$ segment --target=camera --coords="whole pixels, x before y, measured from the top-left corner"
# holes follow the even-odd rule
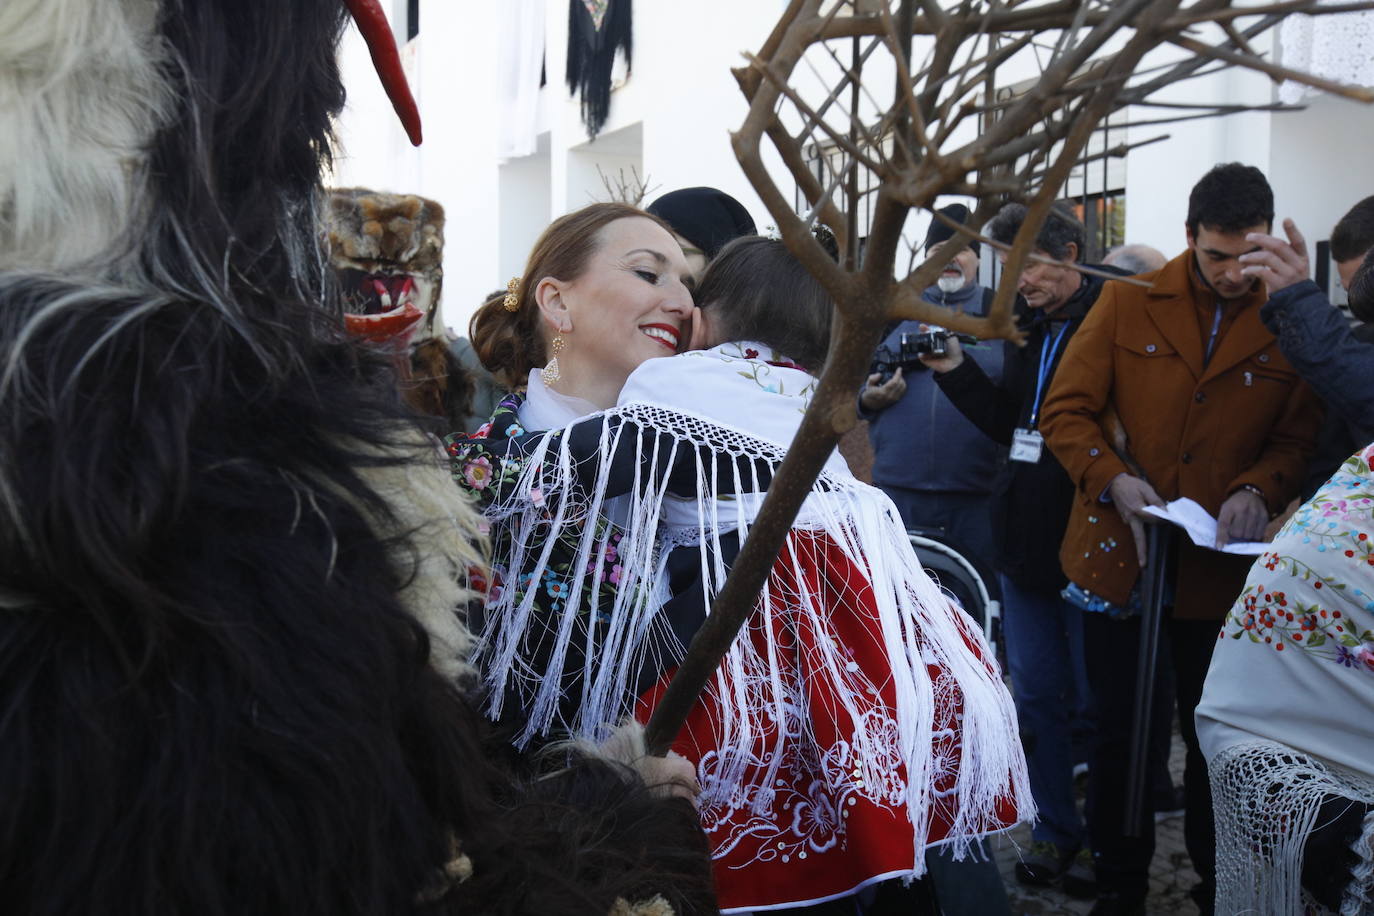
[[[903,351],[909,350],[916,356],[924,355],[937,357],[944,356],[947,352],[947,340],[953,335],[942,328],[935,327],[926,332],[914,334],[902,333],[900,340],[900,346]]]
[[[880,375],[885,382],[900,367],[904,373],[925,368],[919,357],[924,356],[942,357],[948,352],[948,340],[956,335],[939,326],[929,326],[925,332],[904,332],[899,335],[895,347],[886,345],[878,347],[871,369],[872,373]],[[972,342],[975,338],[967,338],[959,334],[960,339]]]

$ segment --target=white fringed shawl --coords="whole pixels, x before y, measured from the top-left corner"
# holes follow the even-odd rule
[[[596,741],[633,710],[635,676],[646,663],[661,672],[679,661],[684,648],[658,614],[666,598],[665,562],[670,548],[695,544],[700,555],[706,595],[704,618],[726,575],[719,538],[732,529],[745,536],[762,500],[759,465],[775,471],[794,435],[817,381],[800,369],[776,361],[766,346],[739,343],[646,362],[629,379],[617,407],[593,416],[601,418],[599,452],[592,481],[565,437],[546,438],[528,457],[515,488],[487,509],[496,544],[511,544],[509,555],[492,559],[517,580],[491,595],[475,661],[489,684],[492,716],[498,716],[511,695],[529,716],[519,744],[552,731]],[[950,840],[959,848],[994,822],[998,802],[1010,799],[1024,819],[1033,812],[1015,714],[991,654],[977,629],[919,566],[894,506],[882,492],[855,479],[837,456],[829,461],[794,524],[794,531],[823,532],[872,586],[871,630],[881,642],[890,670],[863,670],[836,637],[817,640],[819,655],[811,671],[822,671],[849,724],[853,757],[867,786],[891,785],[894,762],[905,766],[907,779],[889,803],[905,808],[921,839],[933,808],[934,784],[948,766],[932,761],[937,705],[962,701],[962,748]],[[765,808],[767,793],[751,795],[738,784],[749,763],[758,764],[755,743],[773,741],[771,777],[782,757],[789,730],[805,728],[769,643],[737,639],[710,688],[724,711],[717,736],[725,764],[705,793],[729,794]],[[785,614],[819,633],[830,633],[830,610],[816,594],[771,594],[766,586],[755,615]],[[635,457],[630,492],[607,500],[612,463],[604,459],[623,448]],[[873,715],[862,699],[890,681],[896,696],[895,723]],[[576,541],[576,558],[567,571],[549,569],[556,539]],[[540,619],[534,595],[551,585],[563,600],[552,619]],[[674,496],[667,471],[678,467],[676,489],[693,490]],[[681,467],[694,485],[683,489]]]
[[[1301,883],[1305,845],[1324,799],[1335,796],[1374,805],[1374,466],[1374,445],[1350,458],[1290,520],[1252,567],[1245,587],[1224,622],[1196,715],[1199,740],[1208,759],[1217,826],[1217,911],[1277,914],[1304,913]],[[1369,814],[1354,848],[1361,860],[1342,906],[1342,914],[1374,913],[1374,815]]]

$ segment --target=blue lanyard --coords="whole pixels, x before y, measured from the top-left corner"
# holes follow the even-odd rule
[[[1040,357],[1035,398],[1033,402],[1028,424],[1030,429],[1036,429],[1039,410],[1041,405],[1045,387],[1061,342],[1070,326],[1070,321],[1065,323],[1051,345],[1048,334],[1043,339]]]

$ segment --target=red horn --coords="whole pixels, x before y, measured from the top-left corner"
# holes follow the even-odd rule
[[[367,43],[374,66],[401,122],[412,144],[418,146],[422,143],[421,121],[417,106],[406,80],[390,25],[378,0],[344,0],[345,4]]]

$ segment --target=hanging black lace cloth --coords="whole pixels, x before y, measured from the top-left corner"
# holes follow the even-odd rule
[[[628,68],[632,61],[632,0],[570,0],[569,31],[566,78],[571,94],[581,93],[581,115],[590,137],[595,138],[602,128],[609,114],[612,67],[617,50],[623,50]]]

